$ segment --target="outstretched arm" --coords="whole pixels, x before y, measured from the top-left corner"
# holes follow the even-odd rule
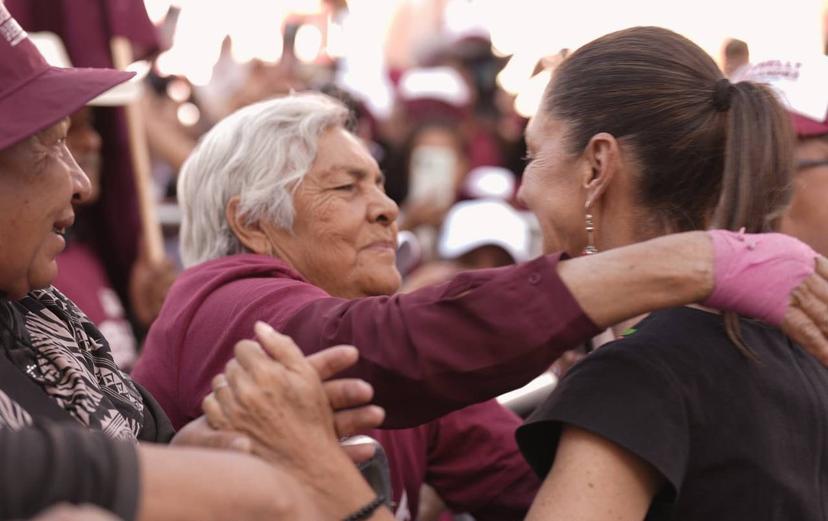
[[[705,232],[692,232],[683,234],[665,236],[652,240],[603,252],[597,255],[579,257],[559,262],[556,268],[560,277],[589,317],[600,327],[605,328],[650,311],[701,301],[712,293],[714,283],[713,260],[713,247]]]

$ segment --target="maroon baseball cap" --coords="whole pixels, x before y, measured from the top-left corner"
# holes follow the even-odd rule
[[[0,0],[0,150],[5,149],[54,124],[80,109],[89,101],[105,91],[129,79],[135,73],[106,69],[53,67],[48,64],[20,26]]]

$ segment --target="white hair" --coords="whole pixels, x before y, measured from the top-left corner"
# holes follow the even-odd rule
[[[180,244],[182,263],[187,267],[212,259],[243,252],[244,248],[231,229],[225,216],[225,208],[232,197],[239,195],[238,216],[249,223],[265,218],[287,229],[292,229],[294,214],[293,193],[311,167],[316,155],[320,135],[328,129],[346,124],[350,113],[340,102],[322,94],[304,93],[260,102],[242,108],[221,121],[202,137],[197,147],[182,166],[177,185],[178,200],[182,213]]]

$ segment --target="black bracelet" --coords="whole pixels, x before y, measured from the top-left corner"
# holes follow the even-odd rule
[[[344,518],[343,521],[362,521],[371,517],[375,512],[379,508],[385,503],[385,498],[381,495],[379,495],[370,502],[362,507],[358,510]]]

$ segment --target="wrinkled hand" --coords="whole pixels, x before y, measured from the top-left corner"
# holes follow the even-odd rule
[[[786,310],[782,327],[786,334],[806,349],[826,366],[828,366],[828,260],[824,257],[818,257],[816,267],[816,272],[808,278],[794,290],[791,299],[791,304]]]
[[[289,337],[279,334],[266,324],[256,323],[257,342],[245,339],[235,345],[235,358],[228,363],[225,372],[213,379],[213,392],[204,399],[203,407],[210,425],[219,429],[232,429],[246,434],[253,442],[253,452],[271,461],[296,465],[299,469],[306,464],[303,459],[314,454],[323,447],[337,444],[337,436],[352,435],[380,424],[385,417],[382,409],[374,405],[364,406],[372,398],[373,390],[367,383],[356,379],[341,379],[321,382],[356,362],[358,354],[354,347],[343,346],[327,349],[306,358]]]
[[[178,431],[171,441],[170,445],[191,446],[235,451],[246,453],[252,452],[252,441],[245,435],[238,432],[226,430],[217,430],[210,426],[206,416],[202,416],[188,423]]]

